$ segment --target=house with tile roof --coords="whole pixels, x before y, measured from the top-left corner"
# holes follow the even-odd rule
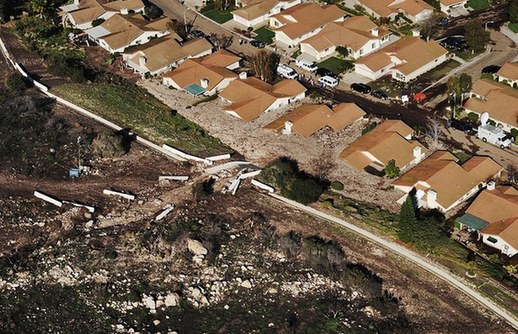
[[[232,11],[233,19],[236,22],[246,27],[255,27],[267,23],[270,16],[277,14],[302,2],[301,0],[253,0],[251,1],[236,1],[236,10]]]
[[[440,0],[439,3],[441,12],[442,12],[449,15],[452,9],[463,7],[467,4],[468,0]]]
[[[400,120],[386,120],[370,131],[360,137],[341,152],[340,158],[344,160],[357,170],[363,170],[375,174],[382,174],[384,169],[390,160],[395,160],[396,166],[403,170],[420,162],[425,156],[428,149],[416,140],[412,140],[414,130]]]
[[[356,59],[371,53],[383,47],[389,41],[392,34],[386,27],[379,27],[366,16],[356,16],[347,18],[341,22],[333,22],[328,24],[317,34],[300,42],[300,47],[301,53],[309,55],[311,59],[320,60],[334,54],[337,47],[346,47],[348,51],[349,56]]]
[[[106,20],[116,14],[121,14],[125,15],[131,12],[136,13],[143,13],[145,6],[142,0],[117,0],[113,1],[107,0],[76,0],[71,4],[65,5],[60,8],[63,14],[63,18],[64,22],[69,22],[74,27],[83,30],[92,28],[92,22],[98,19]]]
[[[334,22],[342,22],[348,14],[335,5],[324,6],[314,3],[303,3],[285,10],[278,14],[271,16],[268,23],[275,33],[275,40],[278,46],[290,48],[298,45],[303,40],[313,36],[320,32],[327,24]]]
[[[404,37],[392,44],[360,59],[355,62],[355,72],[373,80],[376,80],[386,75],[390,75],[393,79],[404,82],[408,82],[429,71],[446,61],[448,58],[448,51],[440,45],[435,40],[425,41],[417,37]]]
[[[158,38],[169,34],[167,26],[169,18],[160,18],[156,20],[147,21],[141,14],[135,14],[125,15],[115,14],[98,26],[92,28],[85,31],[89,39],[95,42],[100,46],[111,53],[122,52],[127,48],[131,46],[145,44],[154,38]]]
[[[354,123],[363,119],[365,112],[354,103],[341,103],[331,108],[326,105],[303,105],[289,112],[262,128],[272,131],[276,133],[290,134],[294,133],[303,137],[309,137],[321,129],[328,127],[335,131],[339,131]]]
[[[492,183],[476,197],[462,216],[457,218],[456,222],[461,228],[465,227],[469,229],[477,232],[479,239],[485,244],[498,250],[503,254],[512,257],[518,253],[518,190],[510,186],[496,186]]]
[[[238,68],[241,58],[225,50],[218,50],[218,51],[206,57],[186,60],[182,64],[172,71],[163,75],[162,83],[167,86],[173,87],[179,90],[184,90],[194,95],[204,94],[205,95],[213,95],[218,93],[229,85],[234,80],[239,76],[231,70]]]
[[[475,156],[471,158],[462,164],[458,164],[458,158],[447,151],[436,151],[423,161],[400,177],[392,183],[395,188],[404,192],[405,194],[397,203],[403,203],[409,193],[414,195],[419,208],[436,209],[444,213],[452,209],[473,196],[492,179],[499,176],[503,168],[497,163],[489,157]]]
[[[356,5],[359,5],[364,8],[367,13],[377,18],[383,18],[394,19],[399,15],[403,15],[414,23],[416,23],[427,19],[433,12],[434,8],[423,0],[355,0]]]
[[[307,89],[295,80],[283,80],[273,85],[254,77],[239,76],[240,78],[231,82],[229,86],[222,90],[219,95],[223,101],[227,103],[223,110],[232,115],[247,121],[251,121],[257,118],[263,113],[272,111],[304,98]]]
[[[500,82],[506,83],[507,84],[514,88],[518,88],[518,63],[505,63],[500,69],[496,74],[497,74],[497,80]]]
[[[473,112],[480,115],[485,112],[488,112],[489,118],[502,126],[504,130],[509,131],[513,128],[518,129],[518,123],[517,119],[518,111],[518,91],[510,86],[487,79],[479,79],[474,83],[470,92],[471,96],[464,104],[465,112]]]
[[[213,46],[204,38],[197,38],[189,40],[184,43],[180,43],[181,39],[175,32],[170,34],[153,40],[145,44],[127,48],[122,55],[125,65],[130,68],[136,73],[143,75],[159,75],[177,66],[187,59],[202,57],[212,53]]]

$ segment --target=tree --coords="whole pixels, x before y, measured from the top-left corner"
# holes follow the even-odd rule
[[[400,210],[398,232],[398,236],[401,241],[406,242],[413,242],[415,239],[415,232],[417,228],[417,222],[412,195],[409,194],[406,200],[402,205]]]
[[[462,73],[459,77],[459,88],[461,95],[461,101],[462,103],[464,94],[468,93],[471,91],[472,85],[473,84],[471,76],[465,73]]]
[[[436,149],[439,145],[439,140],[441,132],[440,128],[441,124],[440,120],[437,118],[432,118],[428,123],[426,127],[425,133],[426,137],[430,140],[431,144]]]
[[[232,45],[233,40],[233,36],[229,35],[221,34],[216,34],[212,36],[211,40],[216,50],[219,50],[227,48]]]
[[[508,175],[508,179],[509,181],[514,183],[516,180],[516,176],[518,172],[518,169],[516,165],[512,163],[511,163],[506,166],[506,171]]]
[[[187,39],[190,29],[191,28],[189,24],[185,24],[179,20],[173,19],[167,23],[166,27],[167,27],[168,31],[176,33],[178,36],[184,40]]]
[[[337,54],[344,58],[348,57],[349,53],[347,47],[341,46],[337,46],[336,49]]]
[[[508,8],[509,18],[511,22],[516,23],[518,22],[518,0],[510,0],[509,3]]]
[[[272,81],[275,77],[276,73],[276,69],[279,63],[280,59],[279,55],[270,51],[262,50],[250,57],[250,65],[252,69],[259,78],[264,81]]]
[[[8,78],[7,79],[7,87],[13,92],[18,95],[20,95],[27,87],[27,82],[25,78],[20,74],[17,72],[10,74]]]
[[[221,11],[225,11],[229,9],[230,7],[234,2],[235,1],[229,0],[214,0],[213,5],[214,3],[214,8],[219,10]]]
[[[386,175],[390,178],[394,178],[400,175],[400,168],[396,166],[396,164],[394,159],[391,159],[387,164],[385,168],[384,169]]]
[[[422,36],[426,39],[429,40],[430,37],[435,33],[436,29],[440,22],[442,18],[441,14],[437,13],[439,12],[434,11],[429,17],[421,22],[418,27],[421,35]]]
[[[490,39],[490,36],[489,32],[485,31],[482,21],[479,19],[469,20],[465,27],[465,32],[464,36],[468,45],[471,50],[476,51],[482,51]]]

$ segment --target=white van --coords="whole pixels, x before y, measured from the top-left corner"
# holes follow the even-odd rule
[[[316,72],[318,68],[317,65],[313,62],[307,60],[301,59],[300,60],[296,60],[296,65],[301,68],[310,72]]]
[[[328,87],[332,88],[336,87],[339,83],[338,79],[328,76],[323,76],[318,79],[318,81],[321,85],[323,88]]]
[[[296,71],[290,67],[284,64],[280,64],[277,68],[277,73],[281,76],[288,79],[297,79],[298,77],[298,75]]]

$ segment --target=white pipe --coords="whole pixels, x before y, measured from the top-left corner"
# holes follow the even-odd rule
[[[123,197],[129,200],[133,200],[135,199],[135,195],[129,194],[124,193],[110,190],[106,189],[104,189],[103,192],[103,194],[108,195],[115,195]]]
[[[34,196],[50,203],[56,206],[61,207],[62,207],[62,202],[49,196],[37,191],[34,191]]]

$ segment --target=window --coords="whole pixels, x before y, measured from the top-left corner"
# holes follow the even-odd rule
[[[372,50],[373,49],[376,47],[376,43],[374,41],[371,46]]]
[[[490,235],[487,239],[487,241],[493,243],[497,243],[498,241],[497,239],[491,236]]]
[[[360,55],[364,54],[363,53],[363,49],[360,49],[359,52]]]
[[[502,253],[507,254],[509,251],[509,247],[508,245],[504,245],[502,249]]]

